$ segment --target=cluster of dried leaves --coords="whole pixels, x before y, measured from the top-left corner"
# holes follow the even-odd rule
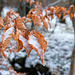
[[[14,49],[9,48],[8,50],[9,52],[13,52],[14,51],[15,53],[18,52],[24,47],[29,58],[29,56],[30,52],[34,49],[36,51],[40,58],[43,64],[44,65],[45,65],[44,62],[44,52],[46,51],[47,43],[45,40],[43,35],[42,35],[38,32],[34,30],[28,31],[26,27],[25,26],[25,22],[29,22],[29,19],[25,17],[20,17],[19,13],[16,12],[11,10],[8,12],[7,13],[7,14],[5,18],[4,17],[4,21],[0,16],[0,29],[3,29],[3,33],[2,38],[0,44],[0,53],[3,58],[3,56],[8,59],[4,52],[8,46],[11,38],[13,38],[13,40],[16,40],[17,45],[17,49],[12,50]],[[8,70],[13,73],[14,72],[16,74],[14,71],[12,71]],[[15,30],[15,34],[14,32]],[[24,21],[25,20],[27,21]]]
[[[28,56],[29,56],[30,52],[34,49],[36,51],[40,58],[43,64],[44,65],[45,65],[44,62],[44,52],[46,51],[47,43],[45,40],[43,35],[42,35],[38,32],[34,30],[28,31],[27,28],[26,28],[24,23],[25,23],[24,19],[28,20],[28,18],[22,17],[20,17],[20,16],[17,12],[10,10],[7,14],[4,20],[3,22],[3,20],[0,16],[0,28],[4,27],[2,28],[6,30],[3,30],[2,40],[1,41],[0,48],[1,54],[2,54],[7,58],[4,53],[4,52],[9,44],[11,38],[13,38],[13,40],[16,40],[17,46],[17,52],[18,52],[24,47]],[[5,26],[4,23],[7,23]],[[14,32],[15,30],[15,34]],[[15,35],[16,33],[16,37]],[[14,52],[16,52],[15,50]]]
[[[37,1],[34,9],[32,8],[29,12],[26,17],[20,17],[19,13],[16,12],[11,10],[8,12],[4,20],[0,17],[0,28],[4,27],[3,28],[6,30],[3,30],[2,41],[3,42],[1,42],[3,46],[2,47],[2,51],[4,51],[8,45],[11,38],[11,37],[15,40],[16,38],[17,46],[17,51],[19,51],[24,47],[28,56],[29,56],[30,52],[34,49],[36,51],[40,58],[43,64],[44,64],[44,52],[46,51],[47,43],[42,35],[38,32],[34,30],[30,31],[29,32],[25,26],[25,23],[28,22],[32,23],[33,20],[34,25],[40,26],[43,22],[43,28],[47,29],[48,31],[48,24],[50,25],[51,25],[49,21],[51,20],[55,17],[53,17],[54,13],[60,20],[61,14],[60,12],[62,11],[64,15],[63,18],[64,20],[67,16],[68,14],[72,20],[73,16],[75,15],[72,13],[71,14],[71,9],[74,9],[75,12],[75,5],[71,5],[68,10],[64,7],[60,7],[56,6],[52,7],[47,7],[47,8],[42,10],[41,7],[42,9],[41,3],[38,1]],[[48,19],[48,23],[45,21],[45,17],[46,18]],[[14,31],[15,29],[16,35],[15,37]],[[43,12],[44,10],[45,14],[43,16]],[[31,0],[26,0],[27,2]],[[5,25],[3,24],[6,23]],[[50,18],[51,16],[51,19]]]
[[[60,21],[61,16],[61,12],[63,15],[63,19],[61,20],[64,20],[67,16],[71,16],[70,17],[71,20],[74,16],[74,13],[70,11],[73,10],[75,11],[75,5],[74,4],[70,6],[68,10],[67,9],[66,7],[60,7],[56,6],[52,7],[48,7],[45,9],[43,9],[42,4],[40,1],[36,1],[36,2],[33,0],[25,0],[26,2],[30,4],[31,7],[34,3],[35,4],[35,8],[32,8],[27,15],[26,19],[27,17],[28,19],[28,21],[26,21],[31,23],[31,19],[33,21],[34,25],[40,26],[40,24],[41,26],[43,22],[43,29],[44,27],[47,31],[48,29],[48,24],[51,29],[50,19],[51,21],[54,17],[54,15],[57,16],[57,17]],[[47,23],[45,20],[46,18],[48,21]],[[43,13],[44,11],[44,15]]]
[[[17,45],[17,49],[12,50],[13,51],[16,53],[17,52],[18,52],[24,47],[28,56],[29,56],[30,52],[34,49],[36,51],[40,58],[42,63],[44,64],[42,65],[45,65],[44,60],[44,53],[46,50],[47,46],[47,42],[45,40],[43,35],[42,35],[38,32],[34,30],[28,31],[28,30],[25,25],[26,22],[28,22],[32,23],[33,20],[34,25],[40,26],[43,22],[43,28],[47,29],[48,31],[48,24],[49,24],[51,28],[51,25],[49,21],[53,19],[54,17],[53,15],[55,14],[58,18],[59,20],[61,16],[61,12],[62,10],[64,17],[63,15],[63,20],[69,15],[71,19],[72,19],[74,15],[75,14],[71,13],[71,11],[73,8],[75,12],[75,5],[71,5],[68,10],[64,7],[60,7],[56,6],[52,7],[47,7],[47,8],[42,10],[42,7],[40,2],[38,1],[37,0],[35,7],[35,8],[30,10],[26,17],[20,17],[19,13],[16,12],[11,10],[8,12],[4,20],[0,17],[0,28],[1,28],[5,29],[3,31],[2,39],[0,43],[0,51],[1,55],[7,58],[7,57],[4,53],[4,52],[9,44],[11,38],[13,38],[13,40],[16,40]],[[49,19],[48,20],[48,22],[45,21],[45,18]],[[31,0],[26,0],[26,2],[30,2]],[[33,1],[31,2],[33,3],[29,5],[31,5],[35,2]],[[9,50],[11,53],[11,49],[9,49]],[[45,14],[42,13],[45,12]],[[15,34],[14,32],[15,30]]]
[[[61,12],[63,15],[63,19],[61,20],[64,20],[67,16],[71,16],[70,17],[71,20],[74,16],[74,13],[70,11],[73,9],[74,9],[75,12],[75,5],[71,5],[67,11],[67,8],[65,7],[60,7],[56,6],[52,7],[47,7],[47,8],[42,10],[41,8],[43,7],[37,5],[34,9],[31,9],[27,15],[27,18],[32,19],[32,20],[34,24],[35,25],[39,26],[42,25],[43,22],[43,29],[44,27],[47,31],[48,29],[48,24],[51,29],[51,25],[50,22],[54,17],[54,15],[57,16],[57,17],[60,21],[61,16]],[[47,19],[47,21],[44,20]],[[44,11],[44,15],[43,13]]]

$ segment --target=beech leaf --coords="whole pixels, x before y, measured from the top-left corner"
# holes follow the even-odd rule
[[[37,32],[34,30],[32,30],[29,35],[28,43],[30,44],[37,53],[39,56],[43,64],[44,65],[45,65],[44,60],[44,52],[46,51],[47,43],[44,38],[43,35],[42,35],[38,32]]]

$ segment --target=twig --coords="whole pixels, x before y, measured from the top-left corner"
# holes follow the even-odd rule
[[[50,37],[52,34],[52,32],[53,34],[57,26],[57,18],[56,21],[55,28],[54,29],[48,37]]]
[[[28,29],[18,28],[19,29],[23,30],[27,30]]]
[[[4,23],[4,25],[9,24],[8,22],[6,23]]]
[[[71,14],[75,12],[68,13],[64,13],[60,12],[58,13],[51,13],[47,15],[51,15],[60,14]]]
[[[29,29],[17,28],[23,30],[27,30]],[[1,30],[7,30],[8,28],[5,29],[1,28],[0,29]],[[14,25],[14,27],[15,27],[15,26]]]
[[[0,30],[8,30],[6,29],[0,28]]]
[[[55,69],[57,70],[69,63],[71,61],[69,61],[67,62],[63,65]]]

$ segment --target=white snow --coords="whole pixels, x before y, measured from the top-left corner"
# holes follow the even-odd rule
[[[20,39],[23,43],[23,47],[27,48],[27,50],[31,50],[30,45],[28,43],[27,39],[26,39],[21,35],[19,35],[19,41]]]
[[[24,52],[20,52],[22,51],[16,53],[16,55],[18,57],[14,58],[17,59],[21,57],[25,57],[26,53]]]
[[[70,20],[70,16],[66,17],[65,21],[66,19],[66,24],[68,27],[72,27],[72,20]]]
[[[22,67],[17,63],[15,63],[15,67],[19,69]]]
[[[38,52],[40,53],[42,50],[39,43],[38,42],[36,37],[32,35],[29,35],[29,38],[28,43],[33,45],[37,50],[40,50]]]
[[[14,27],[12,27],[7,30],[6,31],[4,34],[4,37],[3,42],[9,37],[11,37],[8,35],[12,34]]]
[[[63,67],[62,71],[64,72],[64,75],[70,75],[68,74],[69,72],[70,66],[70,62],[69,60],[71,59],[69,58],[72,54],[72,53],[74,42],[74,31],[72,25],[73,27],[72,22],[72,20],[71,22],[69,15],[66,19],[66,24],[58,23],[57,22],[57,26],[55,30],[54,34],[52,34],[49,38],[48,35],[50,35],[50,33],[43,33],[43,35],[47,35],[45,36],[45,40],[47,41],[47,49],[45,53],[44,52],[45,58],[45,62],[48,67],[50,64],[51,69],[55,68],[56,70],[57,66],[61,66],[67,62],[69,62],[69,63],[64,66]],[[26,67],[30,67],[30,65],[34,65],[32,66],[36,65],[37,62],[41,63],[40,59],[39,61],[39,56],[37,54],[33,49],[32,52],[30,54],[29,58],[26,59],[26,63],[25,65]],[[32,44],[34,44],[32,45],[38,49],[40,48],[40,46],[38,42],[34,36],[33,35],[31,36],[30,37],[29,43]],[[20,52],[16,53],[19,59],[19,57],[24,57],[26,54],[26,52]],[[4,75],[10,75],[9,71],[0,70],[0,73]],[[56,23],[56,19],[54,19],[49,23],[51,23],[52,29],[53,29]],[[12,52],[10,56],[11,60],[14,58],[14,54]],[[7,12],[8,8],[6,8],[4,12],[5,13]],[[45,15],[45,11],[42,12],[44,12],[43,15]],[[70,29],[66,29],[68,27]],[[65,71],[63,70],[64,68],[65,70]],[[0,37],[1,39],[1,34]],[[65,26],[67,25],[67,27]],[[11,33],[11,30],[10,31]]]
[[[27,39],[26,39],[21,35],[19,35],[19,41],[20,39],[23,43],[23,46],[26,47],[27,47],[28,43],[27,44]]]
[[[1,14],[2,17],[4,18],[5,17],[7,12],[11,10],[10,9],[14,10],[12,11],[16,10],[14,11],[18,10],[16,8],[12,8],[7,6],[5,6],[2,11]]]
[[[13,62],[14,57],[15,59],[15,54],[12,52],[9,57],[11,62],[12,60]]]
[[[43,17],[44,16],[45,16],[46,13],[45,10],[42,10]]]
[[[1,75],[10,75],[10,72],[9,71],[1,70],[0,71]]]
[[[10,22],[10,25],[9,23],[8,27],[12,27],[14,23],[15,22]]]
[[[75,18],[75,14],[74,12],[74,16]]]

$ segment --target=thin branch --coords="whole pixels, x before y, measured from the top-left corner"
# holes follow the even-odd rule
[[[55,69],[58,70],[62,67],[66,65],[70,62],[72,61],[69,61],[67,62],[63,65]]]
[[[4,25],[9,24],[8,22],[6,23],[4,23]]]
[[[23,30],[27,30],[29,29],[17,28]],[[0,29],[1,30],[7,30],[8,28],[5,29],[1,28]],[[14,27],[15,27],[15,26],[14,25]]]
[[[27,30],[28,29],[18,28],[19,29],[23,30]]]
[[[0,30],[8,30],[6,29],[0,28]]]
[[[51,13],[47,15],[51,15],[60,14],[71,14],[75,12],[67,13],[60,12],[58,13]]]

